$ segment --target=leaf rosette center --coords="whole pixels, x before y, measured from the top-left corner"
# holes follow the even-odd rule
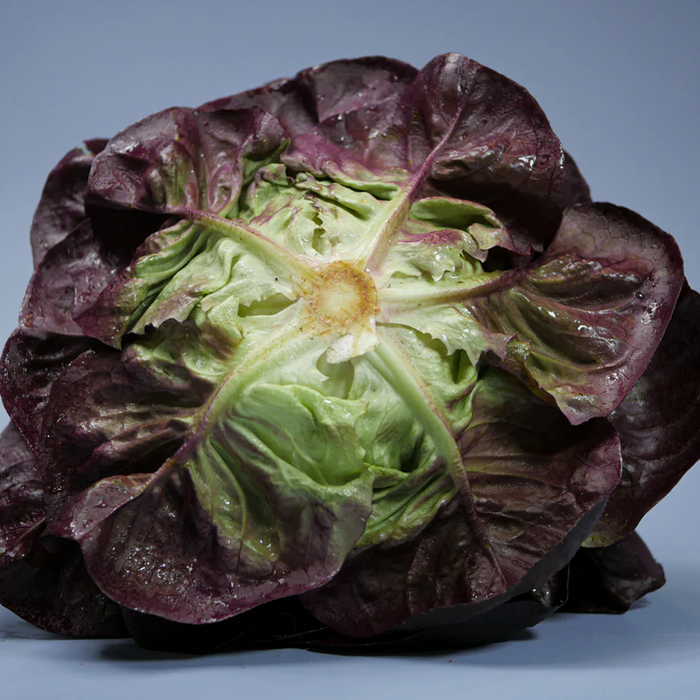
[[[348,330],[376,316],[377,310],[377,294],[375,285],[370,277],[347,262],[336,262],[325,267],[309,293],[308,302],[316,322],[329,329]]]
[[[351,262],[339,261],[325,266],[311,286],[306,297],[309,314],[308,330],[319,335],[331,334],[340,335],[340,339],[333,343],[329,352],[329,363],[339,363],[360,355],[374,348],[377,344],[375,319],[378,313],[377,292],[375,285],[370,276],[359,270]]]

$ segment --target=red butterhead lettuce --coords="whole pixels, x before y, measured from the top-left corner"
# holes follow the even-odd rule
[[[334,62],[197,109],[171,108],[67,155],[48,179],[32,228],[35,271],[2,361],[2,397],[12,421],[0,440],[0,602],[41,627],[76,636],[131,634],[143,645],[207,649],[228,642],[356,645],[362,639],[393,642],[446,628],[464,642],[532,624],[565,602],[576,609],[619,609],[661,584],[662,573],[632,530],[700,455],[695,426],[700,410],[698,296],[684,285],[681,255],[672,237],[626,208],[591,202],[586,184],[533,98],[517,84],[463,56],[448,53],[420,70],[382,57]]]

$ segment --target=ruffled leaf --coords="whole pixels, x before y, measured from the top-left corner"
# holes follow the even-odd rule
[[[111,250],[95,234],[83,208],[89,168],[94,156],[71,152],[50,176],[34,222],[34,229],[37,254],[35,269],[20,311],[19,326],[7,342],[0,363],[0,390],[6,410],[32,448],[37,450],[42,430],[43,414],[53,382],[75,358],[95,346],[95,341],[84,336],[73,317],[85,306],[90,306],[118,271],[129,263],[129,250]],[[101,150],[105,144],[101,142],[88,142],[93,151]]]
[[[568,211],[550,248],[533,263],[501,273],[477,274],[425,290],[412,287],[387,289],[379,298],[386,300],[383,323],[408,325],[443,342],[450,351],[462,347],[475,363],[482,353],[491,352],[507,370],[527,380],[531,386],[552,396],[566,416],[574,423],[605,416],[615,409],[648,365],[668,323],[682,283],[682,260],[673,239],[639,216],[621,208],[603,204],[579,205]]]
[[[656,561],[638,534],[635,532],[609,546],[593,548],[583,547],[574,558],[569,566],[569,594],[564,610],[573,612],[606,613],[622,613],[627,611],[631,605],[644,596],[662,587],[665,582],[664,570]]]
[[[199,109],[208,112],[224,109],[237,109],[259,107],[277,118],[288,136],[294,136],[308,132],[321,121],[343,112],[380,103],[385,99],[402,90],[414,77],[417,71],[411,66],[399,61],[378,56],[330,62],[301,71],[295,78],[274,81],[262,87],[207,103]]]
[[[40,523],[43,517],[43,487],[40,473],[37,468],[34,456],[15,426],[11,423],[0,435],[0,557],[4,557],[14,544]]]
[[[42,433],[43,418],[53,383],[75,359],[95,345],[95,342],[80,337],[51,333],[35,333],[20,327],[8,339],[0,364],[0,390],[5,408],[15,424],[32,448],[37,449]]]
[[[620,437],[623,459],[623,469],[620,483],[613,493],[602,517],[586,545],[595,547],[609,545],[629,535],[644,515],[669,492],[686,472],[700,457],[700,314],[700,295],[685,284],[663,339],[645,371],[610,418]]]
[[[257,108],[207,113],[181,108],[173,108],[148,117],[125,130],[109,141],[105,149],[96,159],[90,174],[87,196],[92,204],[160,213],[183,213],[190,209],[222,214],[235,204],[243,183],[253,172],[276,154],[282,145],[283,130],[273,117]]]
[[[11,424],[0,436],[0,603],[31,623],[51,632],[78,637],[105,637],[124,636],[125,631],[118,607],[104,596],[87,574],[79,549],[73,543],[56,541],[48,545],[40,536],[44,528],[44,492],[41,477],[35,458],[17,429]]]
[[[87,150],[73,149],[63,158],[50,174],[44,187],[41,199],[34,216],[31,229],[32,254],[35,267],[40,263],[46,253],[81,223],[85,220],[84,202],[89,172],[95,156],[105,148],[106,140],[94,139],[85,143]]]
[[[378,542],[354,554],[330,584],[302,596],[302,603],[321,621],[345,635],[364,636],[380,633],[407,619],[436,609],[458,605],[475,606],[475,612],[483,612],[488,601],[494,606],[521,592],[519,585],[537,587],[574,554],[577,544],[568,541],[565,554],[558,553],[554,567],[537,566],[558,549],[586,514],[600,507],[619,479],[619,442],[606,421],[592,421],[581,427],[571,427],[560,413],[502,374],[490,374],[478,385],[474,395],[471,421],[458,439],[465,478],[444,477],[436,515],[422,530],[401,541]],[[578,531],[576,541],[580,543],[586,535]],[[430,489],[436,489],[435,480],[430,480]]]
[[[565,185],[564,154],[541,109],[525,90],[503,76],[457,54],[447,54],[431,61],[402,92],[376,105],[372,104],[328,118],[307,134],[296,136],[282,160],[292,167],[319,175],[324,174],[339,182],[370,190],[385,198],[414,199],[430,191],[486,204],[503,216],[526,245],[531,242],[538,247],[549,240],[560,220],[562,201],[570,195]]]
[[[258,385],[218,422],[209,439],[190,441],[153,476],[137,475],[104,480],[83,494],[50,531],[79,541],[91,574],[110,597],[126,606],[186,623],[212,622],[232,616],[264,602],[316,587],[333,576],[363,530],[371,495],[371,477],[362,467],[363,451],[357,441],[352,452],[352,422],[362,408],[349,403],[330,409],[330,402],[301,387],[285,389]],[[330,471],[318,457],[324,454],[336,455],[335,469]],[[269,423],[261,422],[262,415],[269,415]],[[281,425],[276,411],[285,417]]]

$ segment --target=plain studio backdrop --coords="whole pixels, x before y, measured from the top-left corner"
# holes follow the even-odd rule
[[[28,228],[46,176],[63,154],[86,138],[109,136],[145,115],[174,105],[191,106],[292,74],[303,68],[338,58],[383,54],[423,67],[433,56],[450,51],[463,53],[523,84],[541,104],[565,147],[573,154],[597,199],[629,207],[677,237],[691,284],[700,289],[700,243],[697,235],[700,153],[700,2],[551,2],[364,0],[345,2],[289,0],[213,1],[206,0],[50,2],[0,0],[0,299],[0,337],[10,335],[31,270]],[[237,654],[195,659],[139,653],[129,642],[66,642],[40,633],[7,613],[0,613],[0,664],[3,698],[70,697],[190,697],[225,691],[232,697],[284,692],[285,697],[419,697],[457,691],[470,697],[615,697],[654,698],[699,692],[700,614],[700,518],[700,466],[642,523],[641,532],[668,572],[668,586],[624,617],[558,616],[522,639],[472,652],[416,658],[344,658],[295,651]]]

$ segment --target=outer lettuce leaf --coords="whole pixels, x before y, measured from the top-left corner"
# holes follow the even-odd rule
[[[36,333],[20,327],[8,339],[0,364],[0,390],[5,408],[19,430],[32,448],[36,449],[41,438],[43,418],[53,383],[65,370],[72,361],[88,350],[94,343],[84,338],[53,333]]]
[[[21,435],[14,425],[10,424],[0,435],[0,551],[4,556],[12,544],[23,537],[41,522],[43,515],[43,492],[41,476],[36,466],[34,457]]]
[[[294,136],[308,132],[321,121],[347,111],[380,103],[385,99],[400,91],[415,77],[416,69],[402,62],[378,56],[331,62],[301,71],[295,78],[278,80],[256,89],[210,102],[199,108],[203,111],[217,111],[223,109],[238,109],[256,106],[275,116],[283,127],[287,135]]]
[[[154,471],[179,447],[191,413],[212,388],[210,384],[184,376],[174,376],[168,381],[167,374],[178,366],[171,362],[153,363],[148,372],[134,356],[122,364],[119,353],[85,352],[68,367],[54,384],[43,422],[46,437],[38,446],[39,461],[44,465],[49,516],[53,519],[84,489],[102,477],[137,471]],[[168,405],[174,396],[178,400],[175,406]],[[92,420],[82,427],[80,420]]]
[[[140,647],[149,649],[179,653],[194,654],[263,648],[307,647],[316,643],[320,647],[325,646],[330,638],[338,637],[303,608],[297,597],[293,596],[266,603],[229,619],[205,625],[180,623],[135,611],[128,608],[121,609],[129,633]]]
[[[73,149],[60,161],[50,174],[44,187],[41,198],[33,219],[31,230],[32,253],[35,267],[39,264],[48,250],[58,243],[85,219],[84,202],[88,176],[95,156],[104,149],[107,140],[94,139],[85,142],[87,150]]]
[[[524,242],[540,246],[553,235],[561,215],[561,202],[570,195],[565,186],[564,154],[542,111],[532,97],[517,84],[463,56],[448,54],[431,61],[404,91],[377,105],[369,105],[327,119],[309,133],[296,137],[282,159],[290,166],[319,176],[324,173],[337,181],[370,190],[380,195],[412,200],[429,190],[487,204],[502,215]]]
[[[243,182],[258,167],[277,153],[282,145],[282,129],[272,116],[256,108],[203,114],[194,109],[171,108],[138,122],[111,139],[92,167],[87,194],[93,204],[176,214],[191,209],[217,213],[225,212],[236,200]]]
[[[631,534],[643,516],[671,490],[683,475],[700,457],[700,333],[700,295],[689,288],[686,282],[662,341],[644,373],[610,418],[620,437],[623,457],[623,469],[620,484],[613,493],[604,513],[586,545],[595,547],[609,545]]]
[[[256,171],[276,156],[282,145],[282,128],[272,116],[256,108],[244,110],[201,113],[196,110],[171,109],[148,118],[121,133],[110,142],[91,172],[88,195],[93,205],[177,216],[181,222],[154,233],[135,251],[135,261],[121,273],[96,301],[78,314],[77,321],[86,334],[116,347],[158,294],[169,310],[157,319],[144,318],[144,324],[158,325],[169,318],[182,320],[201,297],[219,290],[226,284],[242,245],[269,277],[281,277],[288,290],[290,273],[295,268],[306,269],[302,262],[263,235],[239,223],[231,223],[223,217],[237,204],[242,186],[250,181]],[[196,255],[195,269],[183,270]]]
[[[560,204],[564,208],[572,206],[576,204],[591,203],[592,199],[590,193],[590,188],[580,172],[577,165],[569,153],[564,152],[564,185],[562,189]]]
[[[91,305],[112,279],[119,268],[125,266],[129,261],[101,248],[88,221],[84,221],[45,254],[29,284],[20,312],[19,323],[25,328],[33,331],[59,333],[64,335],[83,336],[82,331],[73,319],[73,315],[80,312],[81,307]]]
[[[567,211],[557,235],[545,253],[532,263],[500,274],[475,275],[465,283],[457,281],[414,296],[413,288],[385,290],[384,323],[409,325],[443,342],[450,349],[463,348],[475,363],[480,355],[490,350],[504,367],[553,397],[564,414],[576,425],[593,417],[607,416],[618,405],[648,365],[670,319],[682,282],[682,260],[673,239],[634,213],[611,205],[581,204]]]
[[[36,449],[41,435],[42,417],[53,382],[75,358],[97,344],[91,339],[85,338],[72,316],[84,306],[89,306],[109,283],[117,271],[128,264],[130,257],[126,251],[112,250],[97,238],[85,213],[83,200],[92,156],[71,152],[49,176],[33,225],[33,240],[35,244],[35,270],[20,311],[19,326],[7,342],[0,364],[0,391],[6,408],[12,419],[32,448]],[[104,147],[102,142],[89,142],[94,150]],[[75,225],[72,231],[66,228]]]
[[[535,588],[467,621],[454,624],[429,626],[422,630],[394,630],[368,638],[346,637],[323,625],[303,608],[296,596],[268,603],[224,621],[207,625],[195,625],[178,623],[124,608],[122,612],[130,635],[143,648],[192,654],[261,648],[295,647],[324,651],[334,650],[343,653],[380,654],[414,652],[433,652],[437,650],[470,647],[508,640],[514,633],[539,623],[566,602],[569,569],[565,569],[540,587]]]
[[[569,565],[569,594],[564,610],[575,612],[623,613],[628,610],[633,603],[664,585],[665,579],[662,567],[657,563],[640,537],[635,532],[609,546],[596,548],[583,547]]]
[[[494,606],[519,593],[518,584],[538,586],[528,574],[564,541],[582,517],[604,501],[619,479],[619,442],[606,421],[592,421],[581,427],[571,427],[560,413],[502,374],[489,373],[474,391],[472,420],[457,440],[465,472],[461,478],[454,474],[443,482],[443,496],[434,519],[420,532],[402,542],[377,543],[354,555],[335,578],[321,589],[302,595],[303,604],[321,621],[347,636],[365,636],[382,632],[409,618],[443,607],[491,602]],[[542,583],[554,572],[544,570]],[[586,536],[579,532],[578,543]]]
[[[18,430],[11,423],[0,436],[0,603],[31,623],[52,632],[79,637],[105,637],[124,636],[125,630],[117,606],[104,596],[87,573],[79,550],[74,544],[63,541],[48,542],[39,539],[44,527],[44,493],[41,476],[34,457]]]
[[[364,408],[363,402],[341,399],[330,400],[312,389],[294,385],[246,384],[243,377],[231,374],[203,408],[179,450],[153,475],[137,474],[104,479],[82,494],[52,527],[51,532],[79,541],[91,574],[111,597],[128,607],[184,622],[210,622],[222,619],[269,600],[320,585],[334,575],[347,552],[361,534],[370,509],[372,477],[363,465],[364,450],[355,435],[354,423]],[[250,365],[250,372],[260,374],[260,357]],[[279,351],[303,353],[303,349],[283,345]],[[113,441],[111,447],[119,451],[120,443]]]

